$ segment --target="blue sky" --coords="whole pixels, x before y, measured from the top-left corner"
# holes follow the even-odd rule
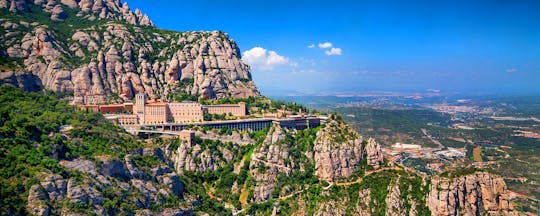
[[[421,92],[427,89],[439,89],[445,91],[513,93],[540,93],[540,1],[485,1],[475,0],[459,1],[295,1],[291,0],[257,1],[219,1],[127,0],[131,8],[139,8],[151,18],[159,28],[182,31],[203,30],[221,30],[226,32],[239,44],[245,61],[251,65],[254,79],[265,95],[286,92],[316,93],[323,92],[384,91],[414,91]]]

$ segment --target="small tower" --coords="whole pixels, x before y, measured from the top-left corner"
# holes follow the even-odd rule
[[[145,121],[145,111],[146,97],[145,93],[137,93],[136,96],[135,109],[133,109],[134,113],[135,114],[137,115],[139,122],[139,124],[143,124]]]

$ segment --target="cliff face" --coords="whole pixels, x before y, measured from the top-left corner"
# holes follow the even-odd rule
[[[292,144],[286,141],[286,131],[278,126],[272,126],[261,146],[255,149],[251,157],[249,168],[252,176],[254,177],[255,183],[252,201],[259,203],[272,198],[272,192],[275,188],[280,174],[288,176],[295,169],[299,168],[295,163],[295,161],[290,159],[290,150],[289,145]]]
[[[183,185],[179,177],[168,165],[164,164],[164,159],[160,150],[146,149],[138,153],[126,155],[124,160],[113,160],[106,158],[97,159],[97,163],[84,159],[64,160],[59,163],[71,172],[80,172],[79,176],[66,178],[58,174],[44,173],[38,174],[39,183],[31,186],[28,195],[27,211],[35,215],[76,214],[82,212],[103,215],[113,215],[121,212],[110,211],[111,202],[116,202],[109,198],[114,195],[122,198],[124,203],[134,203],[139,209],[147,211],[152,206],[163,204],[166,198],[173,196],[182,196],[183,190]],[[163,209],[163,211],[189,215],[193,213],[189,210],[179,206],[175,208]],[[157,161],[151,166],[142,166],[139,161],[143,158],[153,158]]]
[[[140,10],[131,11],[129,8],[127,3],[122,3],[118,0],[63,0],[59,1],[49,0],[37,0],[33,1],[21,0],[0,0],[0,7],[8,10],[11,12],[26,12],[31,11],[31,7],[36,6],[49,14],[51,20],[58,21],[64,21],[68,16],[67,10],[72,9],[79,9],[76,14],[76,16],[80,16],[88,20],[105,19],[120,21],[135,25],[149,26],[153,26],[153,24],[150,20],[147,15],[142,14]]]
[[[485,214],[494,215],[518,215],[510,202],[510,194],[503,179],[485,172],[479,172],[454,178],[434,177],[431,182],[430,191],[426,202],[430,209],[433,215],[481,215]]]
[[[45,88],[58,92],[73,93],[73,103],[101,103],[113,100],[129,100],[137,93],[145,92],[151,97],[171,97],[175,94],[184,94],[199,95],[206,98],[241,97],[255,96],[259,94],[251,78],[249,67],[242,62],[238,45],[223,32],[176,32],[160,30],[152,26],[152,22],[138,10],[132,12],[126,3],[122,4],[117,0],[93,1],[82,0],[44,1],[35,1],[31,3],[23,0],[0,0],[0,8],[3,12],[0,30],[5,33],[0,36],[0,53],[5,53],[11,58],[18,60],[19,66],[40,78]]]
[[[225,148],[220,146],[216,142],[210,149],[208,146],[201,143],[190,142],[182,140],[177,148],[166,152],[178,173],[182,173],[185,171],[190,171],[202,173],[202,172],[211,171],[217,170],[219,167],[223,167],[226,163],[230,162],[234,159],[235,155],[229,150]]]
[[[330,119],[325,125],[317,134],[314,147],[314,155],[316,175],[321,179],[329,182],[333,182],[342,177],[349,177],[354,171],[358,170],[363,160],[367,160],[367,164],[375,168],[379,168],[383,160],[382,153],[379,145],[372,139],[365,140],[345,123],[345,122]]]

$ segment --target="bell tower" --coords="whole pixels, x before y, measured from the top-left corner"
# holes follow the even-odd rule
[[[139,124],[143,124],[145,121],[145,111],[146,97],[145,93],[139,93],[137,94],[136,95],[136,100],[135,107],[134,111],[138,118],[139,122]]]

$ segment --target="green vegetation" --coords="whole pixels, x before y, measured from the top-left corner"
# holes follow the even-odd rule
[[[237,80],[240,80],[242,82],[247,83],[251,81],[250,79],[246,78],[240,78]]]
[[[66,103],[58,100],[52,96],[47,96],[40,93],[28,93],[18,89],[2,86],[0,90],[0,142],[0,191],[2,199],[0,203],[0,214],[10,213],[24,214],[27,194],[30,187],[38,181],[37,173],[56,173],[66,177],[77,176],[77,173],[69,172],[59,165],[58,160],[71,159],[82,157],[92,160],[98,155],[109,155],[113,158],[120,158],[130,150],[142,147],[142,144],[131,136],[123,133],[121,129],[104,119],[101,115],[94,113],[87,113],[78,111]],[[73,128],[66,131],[62,129],[70,127]]]
[[[436,147],[436,145],[424,135],[420,129],[425,128],[430,134],[442,130],[447,131],[446,126],[450,124],[450,117],[430,110],[416,109],[379,109],[352,107],[333,109],[343,116],[345,121],[347,122],[361,134],[375,138],[379,142],[387,146],[392,145],[397,142],[404,143],[419,144],[423,146]]]
[[[82,158],[100,162],[95,158],[106,156],[111,159],[122,160],[123,156],[132,151],[145,146],[140,142],[96,113],[78,111],[73,107],[62,101],[57,100],[54,96],[40,93],[30,93],[3,86],[0,90],[0,146],[0,194],[2,198],[0,202],[0,214],[26,214],[25,208],[30,187],[40,181],[40,177],[45,173],[53,173],[58,174],[67,179],[72,178],[83,183],[87,182],[92,177],[80,172],[67,170],[57,162],[60,160],[69,160],[77,158]],[[136,209],[135,198],[143,196],[136,190],[122,190],[115,185],[101,189],[104,200],[104,207],[109,212],[132,212]],[[132,158],[136,166],[150,174],[150,168],[164,165],[156,156],[136,156]],[[75,212],[89,214],[90,204],[78,204],[66,202],[60,205]],[[179,202],[177,196],[163,197],[166,202],[152,207],[155,211]]]
[[[215,141],[195,137],[194,142],[200,146],[200,151],[208,150],[215,156],[218,169],[201,172],[184,171],[180,175],[185,188],[184,196],[198,201],[189,206],[197,213],[207,213],[213,215],[230,215],[232,211],[224,207],[226,202],[238,209],[244,209],[246,214],[264,215],[271,213],[275,202],[282,214],[292,214],[300,208],[299,203],[291,200],[305,200],[307,214],[313,214],[324,202],[348,200],[344,203],[347,214],[353,214],[360,198],[359,191],[369,188],[371,201],[369,207],[374,215],[384,214],[386,209],[385,202],[389,185],[398,183],[404,199],[409,197],[419,203],[416,208],[420,215],[430,214],[427,208],[423,205],[427,188],[418,176],[399,171],[385,171],[364,176],[363,170],[359,170],[355,178],[363,178],[362,182],[346,186],[333,186],[324,193],[327,182],[320,182],[315,175],[315,163],[304,153],[313,151],[316,134],[321,127],[285,133],[285,139],[277,145],[286,145],[290,154],[285,163],[294,163],[301,166],[302,170],[294,170],[287,175],[279,173],[276,185],[269,201],[258,204],[251,203],[243,204],[240,199],[243,190],[248,192],[248,200],[253,194],[255,180],[250,171],[250,159],[256,147],[261,146],[270,128],[248,134],[256,142],[249,145],[236,145],[230,142]],[[100,162],[95,158],[105,156],[113,159],[122,160],[127,153],[151,145],[142,143],[107,121],[100,114],[78,111],[64,102],[56,99],[52,94],[30,93],[7,87],[1,87],[0,104],[0,143],[1,201],[0,213],[25,214],[25,206],[29,187],[39,182],[39,173],[56,173],[66,178],[73,178],[80,182],[87,182],[91,177],[84,173],[66,170],[58,161],[79,158]],[[123,190],[115,185],[100,190],[103,196],[105,210],[114,213],[132,213],[138,208],[134,200],[146,198],[137,190]],[[147,176],[152,176],[152,168],[165,165],[157,156],[143,155],[132,155],[131,159],[136,167],[146,173]],[[168,207],[187,206],[186,202],[177,196],[162,197],[163,203],[151,206],[152,211],[158,211]],[[91,204],[64,203],[63,206],[79,213],[90,214]],[[181,145],[180,140],[156,138],[154,143],[176,149]],[[232,160],[224,160],[224,149],[234,156]],[[270,167],[260,166],[257,170],[262,173],[267,172]],[[227,134],[232,131],[225,130],[220,134]],[[410,203],[406,203],[405,208],[410,209]],[[291,198],[283,198],[291,194]]]
[[[364,177],[361,183],[354,184],[347,186],[332,186],[326,192],[323,188],[327,186],[323,184],[313,184],[306,190],[295,197],[279,202],[278,207],[282,214],[289,215],[299,210],[303,203],[307,215],[312,215],[325,203],[334,202],[337,208],[344,209],[346,215],[356,215],[358,206],[367,210],[373,215],[385,215],[386,211],[386,204],[385,199],[389,192],[388,189],[390,185],[398,184],[401,193],[400,197],[404,202],[405,212],[411,209],[411,204],[408,200],[413,200],[417,203],[416,208],[418,215],[430,215],[431,213],[425,204],[425,195],[430,185],[422,185],[422,179],[416,175],[412,175],[403,171],[384,171]],[[365,197],[360,197],[360,191],[369,190],[370,197],[370,202],[366,205],[360,200]]]
[[[5,56],[0,56],[0,72],[22,70],[23,60],[22,58],[17,58]]]
[[[442,173],[438,176],[450,178],[455,178],[472,174],[476,172],[478,172],[487,171],[483,169],[473,168],[475,167],[471,167],[469,168],[460,168],[453,170],[449,170]]]

